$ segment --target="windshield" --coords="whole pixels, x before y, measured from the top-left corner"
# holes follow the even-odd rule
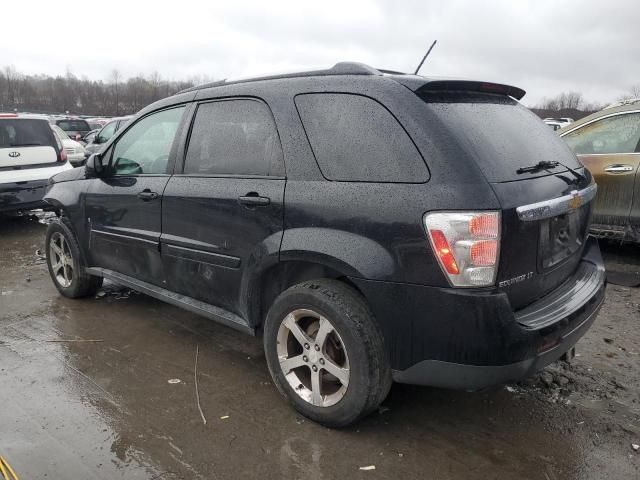
[[[72,131],[90,131],[91,129],[86,121],[82,120],[60,120],[56,122],[59,127],[67,132]]]
[[[445,126],[451,137],[473,152],[479,166],[488,181],[494,182],[512,181],[566,171],[562,164],[549,170],[544,169],[524,175],[516,173],[519,168],[535,165],[541,161],[560,162],[568,167],[577,169],[581,167],[577,159],[562,139],[533,113],[511,98],[502,95],[441,92],[443,93],[427,93],[420,95],[427,103],[428,107]]]
[[[0,148],[35,146],[54,146],[54,138],[48,123],[46,120],[32,119],[2,119],[0,122]]]

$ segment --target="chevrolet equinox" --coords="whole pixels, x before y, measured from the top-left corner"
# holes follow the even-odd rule
[[[49,272],[60,294],[74,298],[94,294],[105,278],[263,339],[266,360],[275,385],[299,412],[316,421],[334,428],[350,424],[372,411],[384,400],[393,382],[472,390],[523,378],[566,354],[591,325],[604,298],[604,269],[597,242],[587,235],[596,185],[568,147],[545,124],[517,102],[526,92],[516,87],[492,83],[436,79],[379,70],[358,63],[339,63],[330,69],[236,81],[221,81],[186,90],[144,108],[82,167],[52,177],[45,198],[59,218],[47,228],[46,245]]]

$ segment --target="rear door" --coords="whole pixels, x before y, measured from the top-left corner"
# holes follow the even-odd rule
[[[170,180],[164,193],[163,202],[161,247],[168,289],[223,308],[246,318],[245,304],[248,293],[242,289],[243,274],[270,252],[278,251],[282,235],[285,180],[282,149],[273,117],[267,104],[257,99],[238,98],[199,103],[195,112],[188,144],[185,148],[184,165]]]
[[[169,179],[175,157],[174,141],[185,110],[184,105],[152,113],[139,120],[113,143],[104,154],[102,161],[111,174],[92,180],[86,195],[85,209],[90,230],[90,245],[91,265],[116,271],[156,285],[162,285],[163,277],[159,248],[161,221],[162,194]]]
[[[640,140],[640,111],[612,114],[581,126],[567,133],[562,137],[578,156],[580,160],[592,173],[598,185],[598,193],[594,209],[593,223],[599,228],[612,229],[628,229],[632,206],[634,199],[634,188],[640,164],[640,155],[637,150]]]

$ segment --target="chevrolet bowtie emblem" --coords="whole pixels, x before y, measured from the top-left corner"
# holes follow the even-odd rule
[[[582,206],[583,201],[582,200],[581,196],[576,192],[572,194],[574,195],[573,196],[569,201],[569,207],[572,209],[576,209]]]

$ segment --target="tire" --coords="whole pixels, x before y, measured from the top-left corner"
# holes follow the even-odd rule
[[[102,284],[103,278],[89,275],[84,271],[87,265],[81,252],[76,237],[64,218],[53,222],[47,228],[45,248],[48,270],[54,284],[62,295],[69,298],[79,298],[94,295]]]
[[[264,347],[269,370],[278,389],[301,414],[325,426],[338,428],[348,426],[375,410],[386,397],[392,382],[388,356],[381,333],[363,297],[352,287],[335,280],[321,279],[298,284],[284,291],[275,301],[269,311],[264,326]]]

